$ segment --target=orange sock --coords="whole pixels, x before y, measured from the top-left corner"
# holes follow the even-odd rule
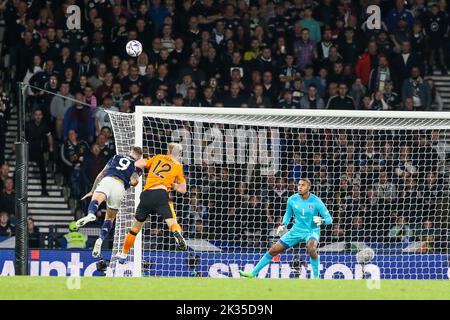
[[[125,241],[123,248],[122,253],[127,254],[128,254],[131,248],[134,244],[136,237],[139,232],[139,230],[133,228],[132,227],[126,236]]]
[[[171,233],[172,232],[178,231],[180,233],[182,232],[181,227],[178,223],[174,224],[173,224],[170,229]]]

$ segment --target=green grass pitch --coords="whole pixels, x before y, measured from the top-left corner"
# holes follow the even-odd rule
[[[450,299],[450,281],[390,280],[384,280],[379,283],[380,289],[368,289],[367,281],[357,280],[321,280],[279,279],[223,279],[201,278],[106,278],[88,277],[79,279],[79,289],[68,289],[78,286],[77,282],[73,279],[61,277],[0,277],[0,299],[104,299],[113,300],[117,299],[202,300],[212,299],[217,300],[262,299],[398,299]]]

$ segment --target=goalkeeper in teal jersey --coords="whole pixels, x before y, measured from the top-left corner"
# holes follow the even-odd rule
[[[298,193],[290,197],[287,202],[287,209],[282,224],[277,230],[277,236],[283,235],[276,244],[272,246],[268,252],[262,257],[252,272],[246,272],[240,271],[240,275],[244,277],[253,278],[257,276],[262,269],[271,262],[272,258],[284,251],[299,244],[301,241],[305,241],[307,246],[307,251],[311,259],[311,263],[313,272],[313,278],[319,279],[319,257],[317,251],[320,235],[320,226],[323,224],[328,225],[332,223],[332,218],[324,203],[316,196],[310,193],[311,183],[309,179],[300,179],[298,186]],[[286,233],[288,224],[289,224],[293,215],[295,218],[293,227]]]

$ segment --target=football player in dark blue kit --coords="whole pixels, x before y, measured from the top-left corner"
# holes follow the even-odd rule
[[[136,186],[139,182],[139,178],[143,168],[136,167],[136,161],[142,158],[142,149],[139,147],[134,147],[128,155],[116,155],[110,159],[106,166],[99,174],[96,179],[90,192],[83,197],[82,200],[92,196],[88,209],[88,215],[80,219],[76,223],[77,227],[81,227],[96,220],[96,216],[99,207],[105,200],[107,205],[107,210],[105,220],[103,224],[99,238],[96,241],[93,249],[92,256],[96,258],[100,257],[102,244],[109,234],[126,191],[131,186]]]

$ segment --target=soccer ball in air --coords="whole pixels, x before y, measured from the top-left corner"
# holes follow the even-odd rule
[[[139,56],[142,52],[143,50],[142,45],[139,41],[135,40],[132,40],[127,43],[126,48],[127,54],[131,56],[131,57],[135,57]]]

